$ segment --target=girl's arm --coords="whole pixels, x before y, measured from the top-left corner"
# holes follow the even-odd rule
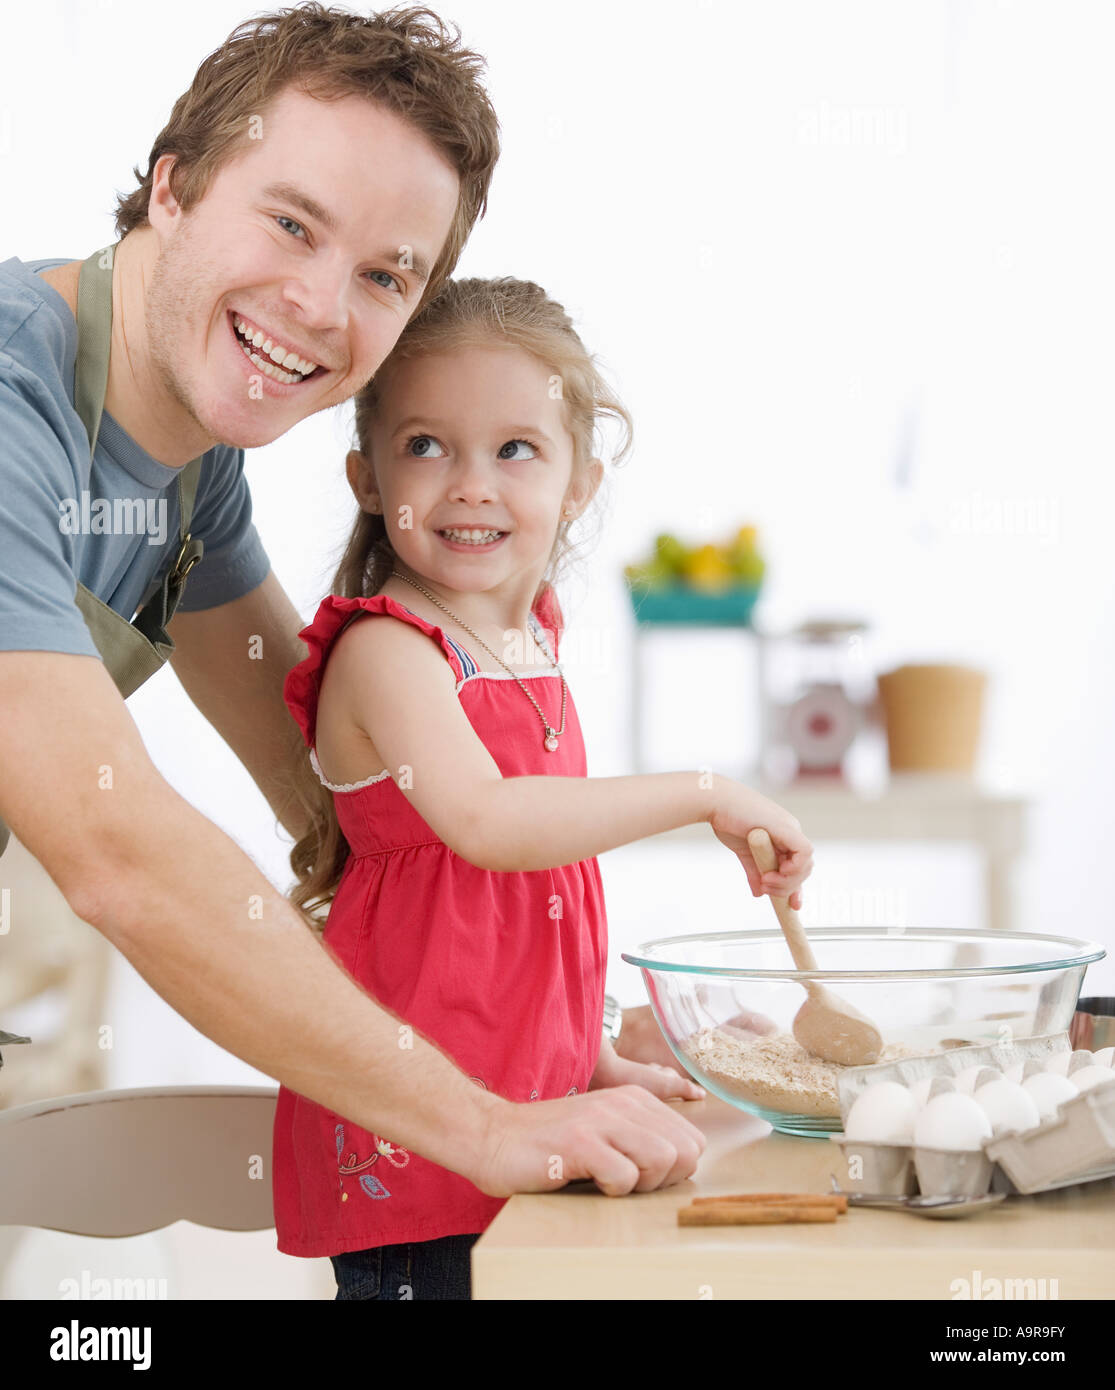
[[[640,1085],[663,1100],[677,1099],[698,1100],[706,1098],[706,1090],[681,1073],[678,1067],[655,1063],[642,1063],[624,1058],[617,1054],[608,1036],[603,1036],[598,1059],[589,1086],[589,1090],[610,1088],[631,1084]]]
[[[430,637],[409,624],[381,617],[354,621],[338,640],[326,670],[323,684],[334,683],[342,710],[367,736],[410,803],[449,847],[479,868],[507,872],[545,869],[575,863],[648,836],[704,820],[740,858],[754,893],[771,892],[800,903],[799,887],[811,868],[811,847],[795,818],[768,798],[720,775],[694,771],[601,778],[538,775],[506,778],[471,725],[457,697],[453,670]],[[779,854],[779,873],[761,877],[751,858],[745,835],[754,826],[766,827]]]

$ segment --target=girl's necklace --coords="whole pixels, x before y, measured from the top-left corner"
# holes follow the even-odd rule
[[[561,677],[562,689],[561,728],[556,730],[549,725],[541,709],[523,682],[482,639],[477,633],[455,615],[433,594],[408,576],[393,569],[391,574],[409,583],[444,611],[476,640],[517,682],[538,713],[544,730],[544,747],[551,752],[558,750],[558,739],[565,731],[567,685],[561,669],[545,649],[545,654]]]

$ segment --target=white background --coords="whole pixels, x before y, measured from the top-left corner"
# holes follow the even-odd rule
[[[1033,796],[1032,847],[1024,867],[1021,927],[1114,940],[1110,869],[1113,642],[1111,543],[1115,202],[1111,193],[1113,11],[1104,3],[619,3],[522,4],[503,0],[459,0],[437,7],[485,55],[504,145],[489,204],[456,273],[530,277],[564,304],[636,418],[636,451],[613,476],[603,537],[562,596],[570,627],[566,661],[595,776],[627,772],[627,689],[632,625],[620,573],[664,528],[701,542],[755,522],[770,570],[761,619],[776,628],[810,617],[859,615],[872,623],[874,660],[974,660],[992,675],[980,771],[984,784]],[[219,0],[166,9],[127,0],[41,2],[7,12],[0,71],[0,256],[80,258],[114,238],[111,212],[200,61],[250,10]],[[256,521],[278,576],[308,621],[325,592],[355,508],[342,473],[352,420],[347,408],[311,419],[247,459]],[[602,858],[614,946],[610,985],[625,1003],[641,1002],[642,986],[617,951],[659,933],[768,925],[769,909],[748,896],[739,866],[711,837],[706,853],[622,851]],[[171,783],[236,839],[280,887],[289,885],[288,846],[247,775],[164,670],[129,703],[152,756]],[[846,890],[898,894],[913,923],[979,925],[978,866],[963,849],[903,853],[820,844],[805,917]],[[197,1034],[117,960],[115,1010],[142,1013],[144,1045],[115,1051],[110,1085],[265,1079]],[[681,734],[707,724],[722,674],[711,645],[675,664],[690,708]],[[1089,972],[1086,992],[1113,992],[1107,962]]]

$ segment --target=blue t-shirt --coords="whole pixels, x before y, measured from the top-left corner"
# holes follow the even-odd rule
[[[66,258],[23,262],[14,257],[0,263],[0,650],[39,650],[100,656],[74,598],[77,580],[129,622],[157,588],[178,547],[178,472],[148,455],[107,411],[103,412],[93,461],[85,428],[72,403],[78,327],[67,302],[36,272],[67,264]],[[179,608],[184,611],[204,610],[237,599],[261,584],[271,566],[253,523],[242,449],[219,444],[203,456],[190,531],[205,542],[204,559],[191,570]]]

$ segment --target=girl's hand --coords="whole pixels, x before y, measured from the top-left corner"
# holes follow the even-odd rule
[[[813,868],[812,845],[802,832],[800,822],[772,800],[737,782],[723,779],[709,821],[718,838],[737,855],[746,872],[753,896],[769,895],[788,899],[790,908],[797,910],[802,906],[801,886]],[[758,827],[768,830],[778,860],[778,870],[760,876],[747,840],[748,831]]]
[[[646,1064],[629,1060],[618,1055],[609,1039],[603,1038],[597,1066],[589,1085],[589,1090],[593,1090],[632,1084],[641,1086],[662,1100],[678,1099],[693,1100],[705,1099],[707,1094],[704,1089],[673,1067],[655,1063]]]

